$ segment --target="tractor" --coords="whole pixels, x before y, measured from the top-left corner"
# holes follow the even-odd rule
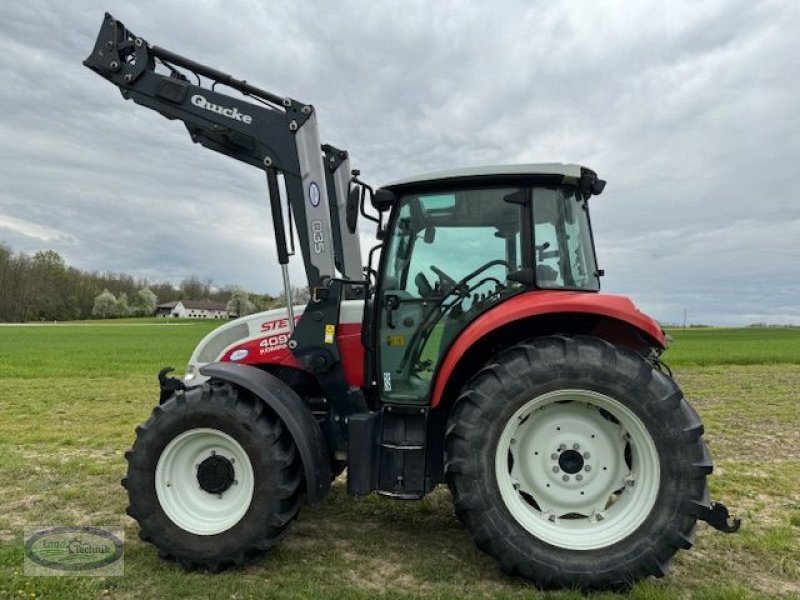
[[[606,183],[584,165],[554,163],[471,167],[408,177],[373,189],[351,165],[347,151],[321,142],[315,107],[274,93],[145,41],[106,13],[94,49],[83,64],[119,88],[124,98],[184,123],[193,142],[264,171],[287,307],[237,318],[212,331],[195,348],[182,379],[160,371],[160,399],[127,453],[128,514],[139,523],[141,538],[184,567],[215,571],[236,566],[280,543],[303,505],[322,503],[334,479],[346,470],[346,491],[356,496],[374,493],[401,500],[419,500],[443,483],[450,487],[455,513],[481,549],[498,560],[502,568],[544,587],[618,588],[647,576],[662,577],[676,551],[692,547],[698,519],[728,533],[740,527],[723,504],[710,501],[707,479],[714,468],[701,422],[660,358],[668,343],[662,328],[626,298],[602,293],[588,206]],[[311,300],[294,307],[288,265],[299,246]],[[358,218],[374,222],[377,243],[362,262]]]

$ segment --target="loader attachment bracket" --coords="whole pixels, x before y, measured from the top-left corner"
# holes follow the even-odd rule
[[[183,381],[177,378],[169,377],[169,373],[173,372],[175,368],[169,367],[165,367],[159,371],[158,378],[160,389],[160,404],[162,404],[171,398],[176,391],[187,389]]]
[[[740,529],[741,523],[741,519],[731,517],[728,509],[722,502],[712,502],[711,506],[702,510],[698,516],[699,520],[704,521],[717,530],[726,533],[735,533]]]

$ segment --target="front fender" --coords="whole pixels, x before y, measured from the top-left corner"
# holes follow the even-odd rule
[[[657,322],[637,309],[627,297],[596,293],[561,291],[533,291],[517,295],[492,308],[474,320],[461,332],[447,351],[436,372],[430,406],[434,409],[440,402],[449,379],[458,365],[459,361],[475,343],[488,334],[502,327],[534,317],[545,318],[550,315],[578,314],[599,316],[616,320],[626,324],[644,334],[661,348],[666,348],[666,336]]]
[[[234,363],[215,363],[201,367],[200,372],[207,377],[222,380],[247,390],[259,398],[278,415],[291,434],[302,460],[305,476],[307,500],[310,504],[316,504],[322,501],[329,490],[331,478],[328,444],[315,418],[300,397],[288,386],[278,378],[255,367]]]

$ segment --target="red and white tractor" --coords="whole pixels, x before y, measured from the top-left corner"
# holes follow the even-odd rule
[[[536,164],[466,168],[406,178],[372,190],[351,168],[347,152],[320,142],[316,112],[311,105],[277,95],[144,41],[106,14],[94,49],[84,64],[119,87],[125,98],[185,123],[193,141],[265,171],[278,254],[289,304],[287,308],[243,317],[214,330],[196,347],[182,380],[160,374],[162,395],[150,418],[137,429],[124,484],[143,538],[183,565],[217,570],[237,564],[279,543],[304,503],[322,503],[334,477],[346,469],[347,490],[356,496],[374,492],[398,499],[420,499],[442,482],[450,486],[456,514],[480,548],[495,557],[506,570],[523,575],[541,586],[619,587],[648,575],[662,576],[673,554],[692,545],[698,519],[727,532],[738,528],[723,505],[710,502],[706,479],[713,469],[700,420],[659,358],[667,344],[662,328],[624,297],[601,294],[588,206],[606,185],[592,170],[575,164]],[[295,232],[312,299],[304,306],[292,306],[287,264],[295,246]],[[363,266],[357,224],[358,216],[375,221],[378,243]],[[242,95],[222,94],[220,86]]]

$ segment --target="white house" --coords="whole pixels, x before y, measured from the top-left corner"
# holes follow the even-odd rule
[[[156,308],[156,317],[191,318],[214,319],[229,319],[230,315],[224,303],[219,303],[203,300],[181,300],[181,301],[159,304]]]

